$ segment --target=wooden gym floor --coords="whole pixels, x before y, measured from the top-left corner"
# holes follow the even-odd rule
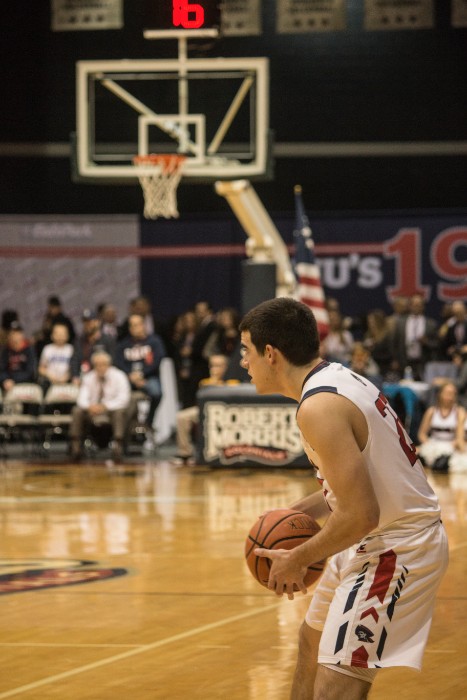
[[[1,541],[0,580],[0,699],[31,700],[180,700],[184,699],[287,700],[295,661],[296,636],[312,591],[292,602],[277,598],[253,580],[243,560],[244,537],[254,519],[266,509],[286,506],[318,485],[308,471],[254,469],[211,470],[172,466],[167,459],[138,457],[120,466],[95,462],[72,466],[58,460],[7,459],[0,462]],[[467,522],[467,474],[429,477],[440,497],[451,548],[450,567],[438,595],[436,611],[422,674],[402,669],[381,672],[370,695],[373,700],[424,700],[430,696],[442,700],[466,697],[467,663],[465,654],[467,611]]]

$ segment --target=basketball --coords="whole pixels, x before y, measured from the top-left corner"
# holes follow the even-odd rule
[[[261,516],[253,525],[247,537],[245,545],[245,556],[248,567],[255,579],[267,588],[271,563],[270,559],[256,556],[254,552],[255,548],[274,549],[291,549],[303,543],[316,534],[321,528],[313,518],[299,511],[288,509],[276,509]],[[307,587],[317,581],[323,571],[326,561],[324,560],[308,566],[308,572],[304,580]]]

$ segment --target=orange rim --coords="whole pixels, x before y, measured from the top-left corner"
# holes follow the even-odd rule
[[[180,169],[186,160],[186,156],[177,154],[148,154],[146,155],[138,155],[133,158],[133,163],[136,165],[158,165],[164,173],[165,172],[172,171]]]

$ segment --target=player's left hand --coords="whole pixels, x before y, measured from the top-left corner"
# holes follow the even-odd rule
[[[304,581],[307,571],[307,567],[299,564],[292,550],[278,549],[270,550],[262,548],[258,548],[254,550],[255,556],[265,557],[270,559],[272,563],[268,583],[268,589],[273,590],[279,597],[286,593],[289,600],[294,600],[294,593],[300,591],[305,595],[307,591]]]

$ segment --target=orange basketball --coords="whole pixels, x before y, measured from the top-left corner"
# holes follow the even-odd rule
[[[274,549],[292,549],[306,541],[320,530],[318,523],[311,517],[299,511],[288,509],[278,509],[266,513],[257,520],[249,532],[245,545],[245,556],[249,570],[259,583],[267,587],[271,565],[271,559],[256,556],[254,552],[255,548]],[[307,587],[314,583],[320,576],[327,561],[323,560],[308,567],[308,572],[304,580]]]

